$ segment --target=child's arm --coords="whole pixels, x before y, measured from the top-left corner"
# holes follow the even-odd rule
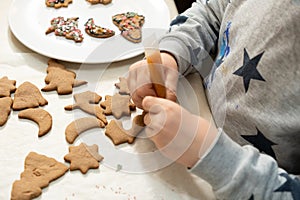
[[[212,54],[216,54],[220,26],[225,8],[229,2],[229,0],[211,0],[204,4],[199,0],[193,4],[192,7],[176,17],[171,23],[170,32],[163,37],[160,42],[160,49],[170,52],[176,58],[179,68],[179,72],[185,76],[195,68],[199,71],[203,60]]]
[[[238,199],[236,200],[244,199],[248,200],[263,199],[275,199],[282,200],[295,199],[300,199],[300,182],[299,178],[288,174],[284,170],[279,168],[276,161],[270,156],[258,152],[260,151],[249,145],[241,147],[230,139],[220,128],[219,130],[220,135],[213,148],[195,165],[191,171],[195,174],[208,181],[213,187],[213,189],[219,199]]]

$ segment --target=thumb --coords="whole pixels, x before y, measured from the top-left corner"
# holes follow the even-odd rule
[[[143,100],[142,102],[142,106],[144,110],[144,111],[154,113],[152,114],[156,114],[160,112],[161,112],[162,108],[161,106],[163,106],[167,100],[162,98],[154,97],[150,96],[146,96]]]

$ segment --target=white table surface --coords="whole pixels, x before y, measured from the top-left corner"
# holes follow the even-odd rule
[[[99,169],[91,170],[84,175],[79,171],[69,171],[63,176],[49,185],[37,199],[50,199],[63,200],[80,199],[151,200],[214,199],[209,185],[204,181],[188,172],[183,166],[173,163],[150,172],[140,170],[136,173],[132,171],[118,170],[116,165],[112,165],[111,158],[106,158],[104,154],[104,159],[100,164]],[[0,128],[0,200],[10,199],[12,183],[20,178],[20,174],[24,169],[24,161],[27,154],[32,151],[54,158],[58,161],[65,163],[63,158],[68,152],[69,145],[65,139],[64,131],[66,126],[75,119],[79,111],[65,111],[64,106],[74,103],[72,95],[59,96],[56,92],[42,93],[49,103],[43,108],[52,114],[53,120],[52,130],[46,135],[40,138],[37,137],[38,128],[36,124],[28,120],[18,119],[18,111],[12,111],[7,123]],[[30,81],[40,89],[45,85],[44,81],[48,58],[35,53],[20,43],[11,32],[8,23],[8,13],[11,0],[1,0],[0,5],[0,78],[6,76],[17,81],[17,86],[26,81]],[[63,62],[68,69],[75,71],[79,78],[89,81],[89,85],[76,88],[73,93],[82,92],[88,90],[93,90],[102,96],[108,94],[112,95],[115,91],[114,84],[118,81],[118,77],[125,75],[130,65],[144,57],[140,55],[130,59],[102,66]],[[189,88],[194,98],[193,103],[184,96],[187,90],[178,90],[181,97],[181,104],[190,110],[199,114],[208,119],[211,117],[198,75],[191,75],[186,82],[184,79],[180,85]],[[152,151],[154,147],[149,141],[138,140],[132,145],[124,145],[117,147],[111,146],[114,150],[138,153],[145,151]],[[170,10],[170,19],[178,13],[173,0],[165,0]],[[92,140],[84,139],[93,136],[93,131],[89,131],[81,136],[75,143],[86,142],[91,145]],[[151,159],[147,164],[156,164]],[[102,153],[101,146],[99,146],[99,153]],[[116,164],[119,158],[115,156]]]

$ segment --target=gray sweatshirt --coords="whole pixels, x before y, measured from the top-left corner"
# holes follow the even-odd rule
[[[242,200],[275,199],[300,199],[300,179],[296,175],[300,175],[300,4],[299,0],[211,0],[204,3],[198,1],[189,9],[174,19],[171,23],[170,30],[160,41],[160,48],[173,54],[177,60],[181,74],[186,75],[196,71],[203,73],[206,69],[203,61],[211,59],[213,64],[207,76],[203,77],[209,104],[215,121],[219,129],[219,136],[212,147],[191,170],[194,173],[210,183],[218,199]]]

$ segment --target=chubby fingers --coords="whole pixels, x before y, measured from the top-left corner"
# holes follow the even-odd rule
[[[129,73],[127,80],[128,87],[130,91],[133,102],[135,103],[137,107],[142,108],[142,100],[143,100],[145,96],[152,95],[150,96],[155,96],[155,92],[152,85],[147,67],[147,63],[144,59],[130,66]]]
[[[159,98],[158,97],[146,96],[143,101],[142,104],[142,108],[143,106],[144,111],[149,112],[152,114],[156,114],[160,112],[161,112],[162,108],[160,105],[163,105],[163,103],[165,99]]]

